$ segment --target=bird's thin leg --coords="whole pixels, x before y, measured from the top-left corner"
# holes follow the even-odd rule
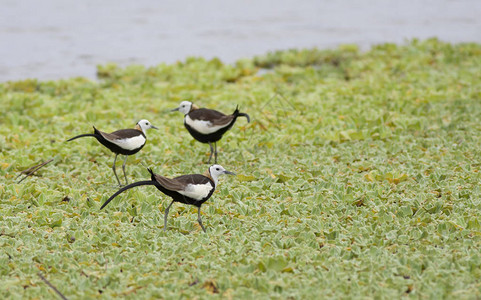
[[[209,144],[211,152],[209,157],[208,164],[210,164],[212,156],[214,153],[214,149],[210,141]]]
[[[119,186],[121,186],[120,180],[119,179],[116,173],[115,164],[116,166],[116,161],[118,154],[116,154],[114,160],[112,168],[115,176],[116,176],[117,181],[118,181]]]
[[[124,162],[122,166],[123,171],[126,183],[127,186],[128,182],[128,181],[125,170],[125,167],[128,157],[129,156],[125,156],[125,158]]]
[[[174,202],[173,200],[166,209],[164,215],[164,233],[167,229],[167,219],[170,208]]]
[[[198,210],[198,222],[205,233],[206,233],[206,230],[203,225],[201,217],[201,209],[199,205]]]
[[[215,148],[214,152],[215,156],[215,164],[217,164],[217,149],[216,142],[214,142],[214,146]]]

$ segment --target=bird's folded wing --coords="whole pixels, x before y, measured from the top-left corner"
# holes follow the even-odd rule
[[[174,179],[167,178],[163,176],[155,174],[155,176],[154,174],[156,180],[160,185],[168,190],[175,191],[181,191],[185,189],[187,184],[184,182]]]
[[[106,133],[101,131],[97,131],[107,140],[113,142],[117,140],[127,139],[135,137],[139,135],[139,131],[135,129],[123,129],[110,133]]]
[[[233,115],[225,115],[217,119],[212,120],[212,126],[220,126],[227,125],[231,123],[234,117]]]
[[[232,115],[226,115],[218,111],[210,109],[201,108],[201,109],[194,110],[189,113],[189,117],[194,121],[198,120],[203,121],[207,121],[211,122],[209,126],[221,126],[229,124],[233,119],[235,117]]]

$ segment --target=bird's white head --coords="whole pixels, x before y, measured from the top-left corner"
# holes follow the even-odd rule
[[[149,129],[159,129],[153,125],[147,120],[143,119],[138,122],[136,128],[141,130],[145,135],[146,130]]]
[[[189,113],[191,111],[193,104],[192,102],[188,101],[182,101],[178,107],[172,110],[173,111],[179,111],[185,115]]]
[[[212,165],[209,169],[209,173],[212,178],[213,179],[216,186],[217,186],[219,176],[224,174],[235,175],[236,175],[235,173],[228,171],[220,165],[214,164],[216,165]]]

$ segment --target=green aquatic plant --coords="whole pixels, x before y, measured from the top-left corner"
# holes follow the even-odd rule
[[[479,149],[481,144],[481,44],[451,44],[432,39],[423,41],[414,40],[404,45],[380,44],[363,53],[352,46],[326,51],[312,49],[281,51],[227,65],[216,59],[190,58],[172,65],[118,67],[114,65],[98,66],[99,82],[78,78],[55,81],[27,80],[0,84],[0,224],[0,298],[54,298],[55,292],[38,274],[70,299],[103,297],[148,298],[348,298],[399,298],[405,294],[420,298],[481,298],[481,227],[479,219],[481,204]],[[238,123],[221,141],[218,162],[239,175],[220,183],[212,198],[202,207],[206,235],[196,221],[196,208],[178,205],[170,210],[168,232],[163,231],[163,214],[170,201],[152,188],[131,189],[101,212],[98,208],[116,190],[110,174],[111,154],[92,143],[64,143],[68,138],[95,125],[108,131],[132,126],[145,117],[160,129],[149,135],[149,143],[129,163],[129,181],[148,180],[147,166],[168,177],[205,171],[209,150],[192,140],[177,117],[166,112],[184,99],[222,111],[233,111],[237,105],[250,115],[251,123]],[[50,159],[54,160],[20,183],[15,178],[22,171]]]

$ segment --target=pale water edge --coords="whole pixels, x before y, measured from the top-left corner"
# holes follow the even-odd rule
[[[214,0],[200,1],[174,0],[161,1],[151,0],[124,1],[112,0],[93,1],[50,0],[38,1],[0,0],[1,7],[0,14],[0,82],[30,78],[45,80],[82,76],[95,79],[96,65],[112,62],[125,66],[130,64],[155,65],[162,62],[171,63],[190,56],[217,57],[228,64],[241,58],[264,54],[269,51],[294,48],[333,48],[341,44],[357,44],[363,49],[367,49],[372,45],[386,42],[403,43],[408,39],[436,37],[447,42],[481,42],[481,0],[397,1],[391,0],[339,1],[317,0],[283,0],[269,1],[263,0],[231,1]]]

